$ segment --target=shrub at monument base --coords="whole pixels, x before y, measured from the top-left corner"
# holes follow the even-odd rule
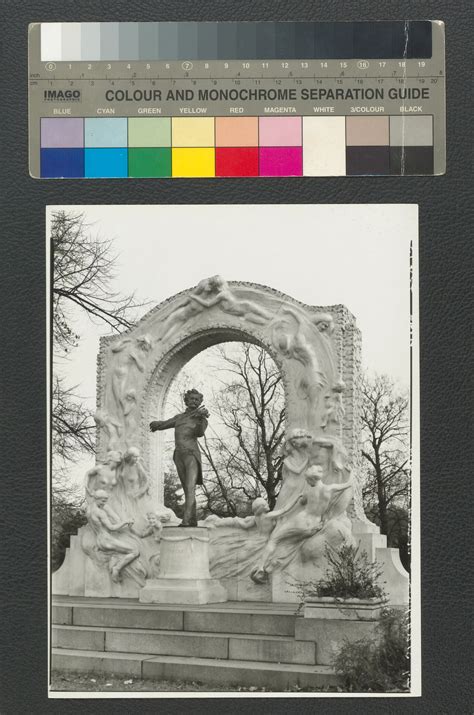
[[[360,552],[360,547],[346,544],[337,550],[329,546],[326,547],[325,554],[328,566],[324,577],[318,581],[311,581],[299,584],[299,589],[302,599],[301,607],[304,607],[304,618],[327,618],[361,620],[374,620],[380,616],[381,608],[386,601],[386,595],[383,588],[378,582],[382,572],[381,566],[376,562],[370,562],[366,551]]]
[[[375,649],[381,638],[378,626],[386,599],[386,595],[378,580],[381,574],[380,564],[370,562],[366,552],[360,552],[360,547],[344,545],[337,551],[330,548],[326,548],[327,569],[324,577],[318,581],[298,584],[301,601],[299,610],[303,610],[304,618],[296,619],[295,634],[297,639],[314,641],[317,645],[317,663],[323,665],[331,665],[344,647],[348,647],[358,643],[369,644]]]
[[[377,627],[378,638],[365,638],[352,642],[347,639],[333,661],[334,668],[343,678],[345,689],[351,692],[376,692],[405,691],[409,689],[410,666],[409,645],[409,613],[391,609],[384,609]]]

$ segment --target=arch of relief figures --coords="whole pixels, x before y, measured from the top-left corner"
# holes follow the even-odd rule
[[[360,334],[355,319],[344,306],[307,306],[271,288],[251,283],[221,281],[224,287],[206,289],[205,281],[164,301],[145,315],[132,330],[118,338],[114,336],[102,338],[98,362],[97,408],[109,421],[120,425],[121,437],[113,447],[123,451],[132,445],[138,447],[151,481],[152,490],[158,501],[163,499],[162,445],[160,435],[150,436],[148,425],[152,419],[164,419],[163,409],[171,382],[186,363],[205,348],[224,342],[243,341],[258,345],[267,350],[281,371],[285,392],[287,433],[297,427],[333,441],[346,465],[357,471],[360,424],[358,411],[360,382]],[[109,446],[107,430],[98,428],[97,458],[103,458]],[[352,513],[364,519],[360,493],[355,484]],[[325,481],[338,481],[343,478],[332,468],[325,476]],[[213,306],[207,307],[193,301],[194,293]]]
[[[283,540],[269,549],[269,535],[258,534],[256,541],[236,527],[219,529],[219,539],[211,540],[211,569],[225,584],[231,599],[289,600],[285,585],[289,579],[310,580],[322,573],[324,545],[350,539],[355,526],[373,559],[376,553],[378,529],[364,517],[359,481],[360,334],[354,318],[344,306],[308,306],[273,289],[253,283],[229,282],[215,275],[161,303],[145,315],[128,333],[102,339],[98,359],[97,398],[97,463],[112,477],[112,503],[117,513],[132,514],[136,522],[147,528],[138,548],[123,540],[119,566],[112,545],[106,558],[89,525],[82,529],[70,551],[87,555],[83,576],[76,574],[74,587],[68,582],[66,562],[58,574],[56,592],[92,595],[135,597],[146,581],[159,573],[159,542],[144,515],[157,509],[167,511],[163,501],[163,439],[150,434],[148,426],[151,420],[162,419],[169,386],[182,367],[200,351],[222,342],[243,341],[259,345],[269,353],[281,372],[285,394],[286,424],[286,473],[275,510],[284,511],[303,488],[305,471],[312,465],[321,466],[323,485],[351,484],[337,508],[337,528],[328,536],[316,535],[287,549]],[[120,483],[114,487],[113,473],[121,468],[122,482],[137,487],[141,480],[145,485],[141,501],[120,493]],[[259,560],[271,574],[270,582],[257,585],[249,579],[250,572],[257,573]],[[102,468],[98,466],[85,481],[97,488]],[[307,435],[306,443],[291,438],[298,433]]]

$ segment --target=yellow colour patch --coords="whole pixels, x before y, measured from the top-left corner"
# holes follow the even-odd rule
[[[214,147],[214,118],[183,118],[180,117],[172,119],[172,147]]]
[[[172,148],[172,177],[215,177],[215,150],[212,148]]]

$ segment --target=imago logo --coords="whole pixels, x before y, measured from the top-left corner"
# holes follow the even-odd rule
[[[53,102],[60,102],[64,101],[71,102],[77,102],[81,100],[81,91],[76,89],[77,90],[44,90],[44,101]]]

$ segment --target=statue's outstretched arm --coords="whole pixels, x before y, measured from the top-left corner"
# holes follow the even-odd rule
[[[164,430],[175,427],[177,416],[175,416],[167,420],[162,420],[152,421],[150,424],[150,430],[153,432],[158,430],[159,431]]]

